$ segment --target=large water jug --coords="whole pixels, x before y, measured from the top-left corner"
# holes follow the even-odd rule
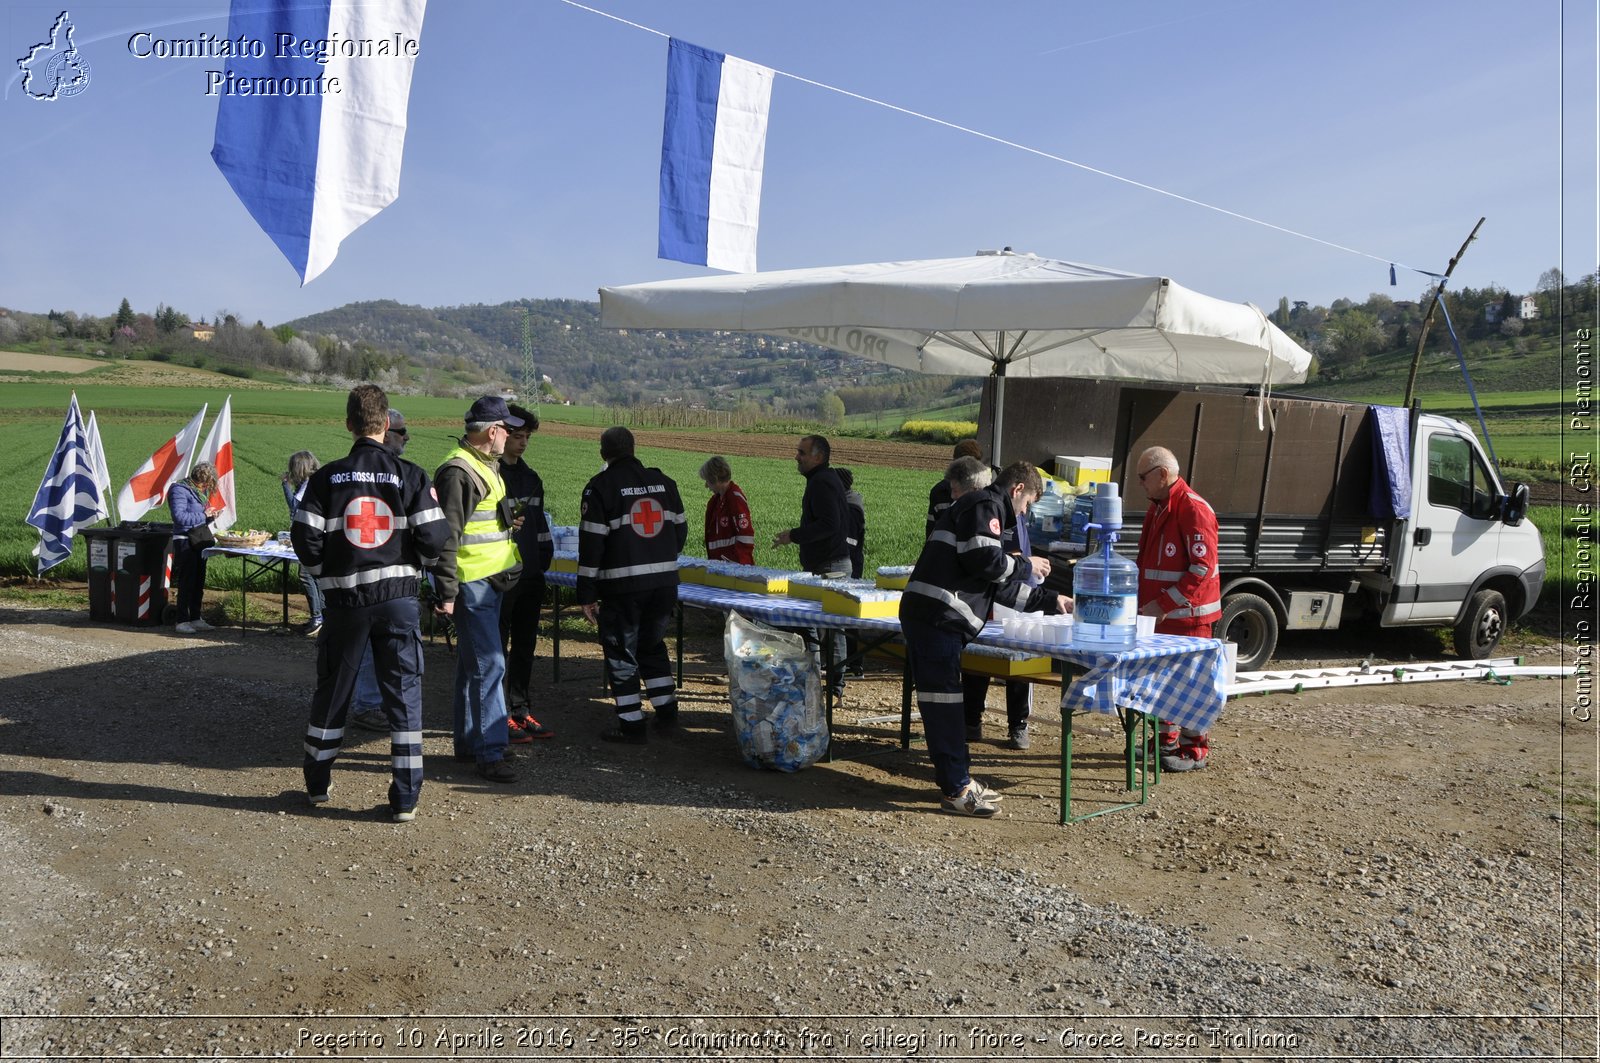
[[[1100,550],[1078,561],[1074,569],[1074,645],[1117,650],[1134,648],[1137,636],[1137,604],[1138,568],[1133,562],[1117,554],[1111,547],[1111,536],[1106,536]]]
[[[1042,495],[1029,508],[1029,535],[1031,545],[1042,548],[1064,537],[1066,533],[1066,519],[1067,505],[1053,479],[1046,479]]]

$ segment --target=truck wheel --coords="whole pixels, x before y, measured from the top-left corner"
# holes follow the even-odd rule
[[[1462,658],[1476,660],[1488,657],[1498,645],[1507,625],[1507,612],[1504,597],[1497,591],[1485,589],[1474,594],[1464,615],[1454,629],[1454,643],[1456,651]]]
[[[1215,636],[1237,644],[1237,671],[1257,671],[1265,667],[1275,651],[1279,630],[1277,617],[1270,603],[1256,594],[1242,593],[1230,597],[1226,600],[1219,620],[1214,629]]]

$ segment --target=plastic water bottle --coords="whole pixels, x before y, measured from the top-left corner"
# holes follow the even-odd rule
[[[1046,479],[1043,494],[1029,508],[1029,526],[1030,540],[1033,545],[1042,547],[1062,538],[1065,533],[1066,504],[1053,479]]]
[[[1133,649],[1137,638],[1137,607],[1138,569],[1135,563],[1117,554],[1113,548],[1121,523],[1121,503],[1116,484],[1102,483],[1097,485],[1094,514],[1097,519],[1090,527],[1099,526],[1102,531],[1100,549],[1078,561],[1074,569],[1074,644],[1116,650]]]

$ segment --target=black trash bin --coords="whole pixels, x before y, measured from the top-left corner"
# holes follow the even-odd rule
[[[115,531],[114,568],[115,615],[118,621],[139,626],[159,626],[162,622],[168,598],[169,583],[167,557],[172,537],[171,524],[125,522]]]
[[[83,528],[81,532],[87,544],[88,570],[89,607],[91,620],[109,622],[115,620],[114,603],[114,570],[115,548],[118,530],[110,527]]]

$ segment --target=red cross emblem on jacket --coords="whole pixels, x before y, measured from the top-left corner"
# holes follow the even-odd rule
[[[359,549],[374,549],[386,543],[393,533],[393,512],[382,499],[372,496],[361,496],[348,503],[344,515],[344,535],[349,543]]]
[[[629,523],[639,535],[645,538],[653,538],[658,535],[665,521],[663,510],[653,499],[645,498],[634,503],[629,512]]]

